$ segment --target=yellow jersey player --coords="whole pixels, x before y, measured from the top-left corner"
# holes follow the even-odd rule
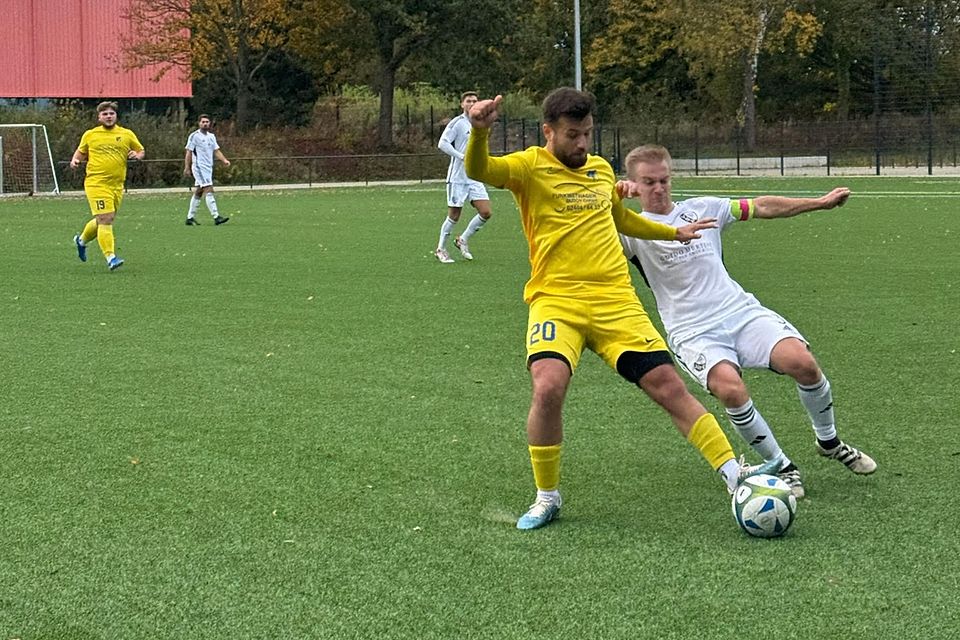
[[[111,271],[115,270],[125,262],[115,254],[113,222],[122,200],[128,159],[142,160],[145,154],[144,149],[134,132],[117,124],[117,103],[108,101],[98,104],[97,109],[100,125],[85,132],[70,162],[71,168],[77,168],[82,161],[87,161],[84,189],[93,217],[74,238],[79,259],[86,262],[86,248],[89,242],[96,238]]]
[[[648,239],[688,242],[701,237],[697,231],[715,226],[709,218],[677,228],[647,220],[623,206],[615,188],[615,175],[607,160],[587,153],[593,138],[594,96],[568,87],[550,92],[543,104],[543,131],[547,144],[497,158],[489,157],[489,129],[497,117],[502,97],[478,102],[469,110],[473,129],[464,158],[468,177],[511,190],[519,207],[523,230],[528,242],[531,274],[523,295],[529,307],[526,340],[527,364],[532,380],[532,399],[527,421],[527,439],[537,493],[535,501],[517,523],[519,529],[536,529],[554,520],[562,504],[559,492],[563,402],[584,347],[592,350],[629,382],[638,386],[667,411],[677,428],[721,475],[731,493],[746,476],[769,470],[739,463],[717,421],[687,389],[676,370],[667,347],[643,309],[630,280],[617,232]]]

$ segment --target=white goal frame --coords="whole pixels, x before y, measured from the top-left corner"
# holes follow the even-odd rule
[[[45,125],[39,124],[0,124],[0,196],[28,194],[27,191],[4,192],[4,132],[13,129],[30,129],[30,154],[31,184],[30,195],[41,194],[40,175],[42,169],[48,167],[52,178],[53,190],[42,193],[55,194],[60,193],[56,171]]]

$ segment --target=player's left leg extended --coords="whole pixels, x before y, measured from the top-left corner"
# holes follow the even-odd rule
[[[816,435],[816,447],[819,455],[838,460],[855,473],[863,475],[873,473],[877,467],[876,463],[871,457],[859,450],[843,442],[839,437],[836,427],[834,413],[834,405],[831,386],[805,342],[795,338],[786,338],[777,343],[772,352],[770,360],[771,366],[775,371],[788,375],[796,381],[800,399],[809,416]]]

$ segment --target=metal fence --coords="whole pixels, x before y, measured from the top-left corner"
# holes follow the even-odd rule
[[[960,119],[899,116],[878,121],[868,119],[843,122],[803,123],[778,123],[758,126],[755,146],[748,147],[739,126],[662,125],[641,123],[631,126],[596,124],[593,152],[608,159],[619,174],[623,172],[623,157],[635,146],[646,143],[666,145],[674,159],[674,172],[681,175],[883,175],[887,174],[948,175],[960,174]],[[360,183],[397,180],[420,181],[444,179],[449,158],[437,150],[419,153],[401,153],[232,158],[232,166],[216,168],[217,185],[256,186],[297,184],[314,185],[345,182]],[[187,187],[193,180],[182,175],[183,159],[151,159],[130,165],[127,185],[132,188]],[[539,121],[518,119],[498,122],[491,132],[491,153],[498,155],[545,143]],[[62,190],[82,189],[83,170],[72,170],[65,161],[56,166]]]

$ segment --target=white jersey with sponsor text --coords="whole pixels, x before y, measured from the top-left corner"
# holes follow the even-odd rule
[[[704,218],[716,218],[719,228],[700,230],[701,238],[685,244],[674,241],[649,241],[621,235],[625,254],[629,260],[636,255],[653,292],[664,327],[673,342],[680,342],[718,325],[719,321],[760,303],[753,295],[743,289],[728,273],[722,261],[721,232],[737,219],[732,211],[740,209],[740,201],[713,197],[698,197],[677,203],[668,215],[641,213],[646,218],[677,227],[683,226]]]

